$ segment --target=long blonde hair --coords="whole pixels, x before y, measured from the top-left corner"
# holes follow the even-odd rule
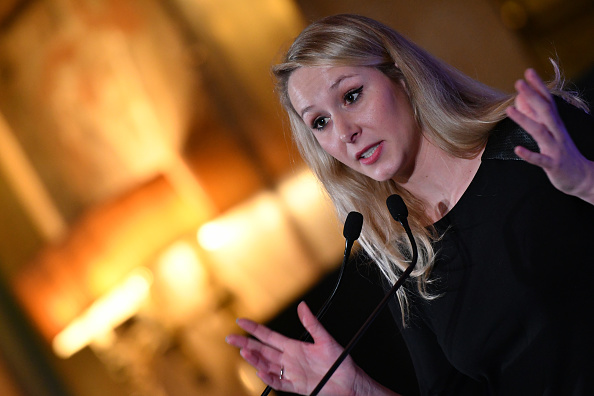
[[[302,156],[326,190],[335,207],[340,218],[345,218],[349,211],[356,210],[363,214],[365,221],[360,240],[361,245],[390,282],[394,282],[409,263],[411,255],[406,235],[390,216],[385,203],[388,196],[395,193],[401,195],[409,209],[409,223],[419,247],[419,261],[411,277],[417,280],[418,289],[425,298],[434,298],[426,289],[435,254],[432,244],[438,236],[430,225],[423,202],[392,181],[378,182],[347,167],[326,153],[320,146],[311,131],[292,106],[288,93],[288,81],[293,71],[301,67],[324,66],[359,66],[376,68],[395,81],[404,81],[416,120],[429,139],[448,153],[461,158],[474,158],[486,143],[492,125],[505,117],[505,109],[513,100],[513,96],[501,93],[472,79],[434,57],[389,27],[366,17],[355,15],[335,15],[320,20],[307,27],[295,40],[281,63],[272,68],[277,82],[276,89],[281,102],[288,114],[294,138]],[[407,306],[406,290],[400,290],[398,296],[403,313]]]

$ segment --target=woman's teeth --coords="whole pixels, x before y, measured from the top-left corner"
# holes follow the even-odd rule
[[[370,157],[375,151],[378,148],[379,144],[378,144],[365,151],[360,157],[365,159]]]

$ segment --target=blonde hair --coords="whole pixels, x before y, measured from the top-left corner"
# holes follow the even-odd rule
[[[419,261],[411,276],[416,282],[421,295],[428,299],[436,297],[427,292],[430,272],[434,262],[435,254],[432,244],[438,238],[425,213],[424,204],[393,181],[378,182],[345,166],[329,155],[321,148],[310,129],[291,105],[288,93],[288,82],[292,72],[301,67],[324,66],[359,66],[377,68],[395,82],[403,80],[418,124],[430,140],[448,153],[461,158],[474,158],[486,143],[492,125],[505,117],[505,109],[513,100],[513,96],[501,93],[472,79],[434,57],[389,27],[366,17],[346,14],[327,17],[312,24],[302,31],[290,47],[282,63],[274,66],[273,71],[277,81],[276,89],[281,102],[288,114],[294,138],[302,156],[326,190],[335,207],[340,218],[345,218],[349,211],[357,210],[364,216],[365,222],[360,239],[360,244],[390,282],[394,282],[409,263],[412,255],[405,232],[395,224],[386,207],[386,198],[393,193],[400,194],[409,209],[409,223],[419,247]],[[398,294],[401,308],[405,312],[408,303],[406,291],[401,289]]]

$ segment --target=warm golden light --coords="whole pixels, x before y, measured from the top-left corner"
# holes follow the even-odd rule
[[[170,246],[158,259],[157,263],[155,285],[161,291],[160,296],[166,302],[169,315],[177,317],[183,317],[193,312],[204,304],[208,296],[208,275],[204,266],[200,261],[195,249],[190,243],[183,241],[179,241]]]
[[[252,394],[257,394],[262,388],[262,381],[257,377],[255,369],[247,363],[242,361],[238,366],[238,375],[243,386]]]
[[[283,218],[283,214],[274,196],[270,194],[260,194],[247,205],[250,208],[238,208],[224,216],[205,224],[198,230],[197,237],[199,243],[206,250],[212,252],[228,249],[239,251],[252,248],[249,244],[255,235],[266,230],[277,230],[282,226]]]
[[[208,251],[215,251],[231,245],[240,235],[241,231],[232,220],[224,219],[218,219],[216,220],[205,224],[198,230],[197,237],[198,241],[203,248]]]
[[[295,212],[303,215],[312,209],[312,204],[328,199],[324,194],[322,185],[316,179],[312,172],[307,169],[304,169],[292,177],[287,179],[278,186],[278,191],[292,212]]]
[[[341,224],[345,219],[336,219],[335,211],[321,184],[309,170],[305,169],[293,176],[284,180],[277,188],[278,193],[291,216],[301,229],[308,230],[303,235],[322,265],[327,268],[335,265],[336,259],[340,254],[344,244],[342,237]]]
[[[248,213],[224,216],[205,224],[198,230],[197,237],[199,243],[205,250],[213,252],[227,248],[237,249],[240,245],[245,245],[245,241],[251,239],[250,235],[259,229],[274,229],[279,226],[282,221],[283,214],[279,212],[278,205],[271,196],[264,194],[254,201]]]
[[[99,299],[55,337],[52,344],[54,352],[62,358],[67,358],[94,341],[103,339],[107,336],[119,325],[136,314],[148,295],[152,281],[152,274],[147,268],[138,268],[123,282],[107,294]]]
[[[183,242],[176,242],[163,253],[159,260],[159,273],[168,283],[173,285],[178,284],[186,279],[192,279],[193,281],[204,278],[206,274],[203,268],[200,264],[195,250],[191,247],[189,243]]]
[[[286,206],[275,192],[263,192],[237,206],[212,222],[205,224],[198,232],[199,243],[204,248],[210,269],[219,283],[235,297],[237,312],[255,319],[272,314],[276,307],[289,301],[301,292],[318,274],[319,268],[313,263],[303,239],[300,238],[300,231],[287,210]]]

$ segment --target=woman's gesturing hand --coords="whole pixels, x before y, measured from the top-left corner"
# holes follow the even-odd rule
[[[543,168],[553,185],[562,192],[582,198],[586,201],[594,204],[594,163],[586,159],[578,150],[568,133],[558,113],[554,100],[552,96],[536,72],[532,68],[525,71],[525,79],[516,81],[515,87],[518,93],[514,105],[507,108],[507,115],[524,129],[535,139],[540,149],[540,153],[536,153],[520,146],[516,147],[515,151],[518,156],[528,162]]]
[[[316,386],[341,353],[343,349],[329,334],[310,311],[306,304],[302,302],[298,308],[298,315],[305,328],[312,336],[314,343],[303,342],[292,339],[273,331],[262,325],[246,319],[238,319],[237,324],[256,339],[234,334],[230,335],[226,339],[229,344],[239,348],[241,356],[249,363],[257,369],[259,378],[274,389],[299,394],[309,394]],[[361,371],[348,356],[325,386],[320,395],[356,395],[357,381],[362,380]]]

